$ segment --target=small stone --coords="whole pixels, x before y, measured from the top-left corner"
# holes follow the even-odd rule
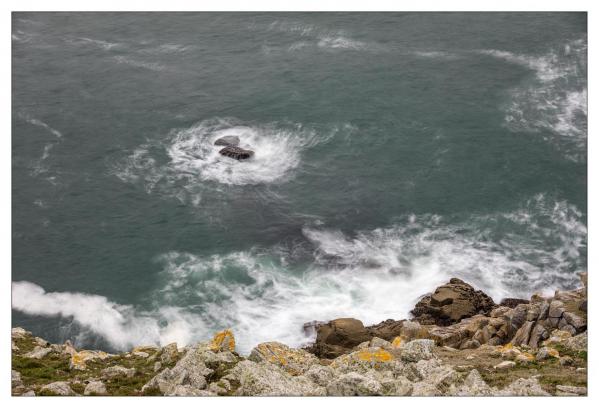
[[[161,360],[162,364],[166,365],[170,364],[175,361],[175,360],[178,356],[178,352],[177,343],[170,343],[162,349]]]
[[[22,394],[20,395],[22,396],[29,397],[33,396],[37,396],[36,395],[34,390],[30,390]]]
[[[108,379],[119,377],[125,377],[130,378],[134,376],[136,371],[134,368],[126,368],[122,366],[113,366],[103,369],[101,373],[103,378]]]
[[[17,370],[12,370],[11,373],[11,385],[14,389],[14,387],[23,386],[22,379],[20,372],[16,371]]]
[[[462,384],[458,387],[453,386],[449,395],[464,396],[489,396],[493,395],[493,391],[485,382],[480,374],[476,369],[472,369]]]
[[[86,363],[89,361],[98,360],[105,360],[113,355],[102,351],[94,351],[86,350],[76,351],[70,344],[65,343],[65,352],[71,355],[70,364],[70,369],[85,370],[87,369]]]
[[[569,356],[564,356],[559,358],[560,365],[565,366],[572,366],[574,363],[574,359]]]
[[[21,327],[11,328],[11,338],[14,339],[21,339],[32,335],[31,332],[27,331]]]
[[[461,350],[468,349],[475,349],[479,347],[480,347],[481,344],[476,340],[467,340],[461,344],[460,347]]]
[[[536,357],[538,361],[545,360],[551,358],[559,358],[560,356],[558,350],[557,350],[553,348],[544,346],[537,353]]]
[[[577,315],[573,313],[568,312],[564,312],[563,317],[567,323],[576,329],[576,332],[582,331],[586,328],[587,324],[586,320],[584,318]]]
[[[522,353],[515,358],[515,361],[520,363],[522,364],[526,364],[531,362],[534,361],[534,356],[529,353],[525,352],[526,353]]]
[[[490,317],[494,318],[498,318],[503,316],[506,313],[511,310],[511,308],[506,306],[501,306],[494,309],[490,312]]]
[[[391,343],[390,342],[383,339],[377,337],[373,337],[370,341],[369,347],[376,347],[389,348],[391,347]]]
[[[512,361],[504,361],[498,364],[499,365],[494,366],[494,369],[501,371],[510,369],[516,366],[516,363]]]
[[[411,341],[404,345],[401,349],[401,360],[411,362],[416,362],[422,360],[426,360],[430,359],[434,357],[433,351],[434,347],[434,341],[429,339],[420,339]]]
[[[512,383],[507,387],[499,393],[499,395],[514,396],[549,396],[549,394],[545,391],[543,389],[536,378],[520,378]]]
[[[587,372],[587,371],[586,367],[578,367],[580,368],[576,368],[576,372],[579,373],[586,374]]]
[[[26,357],[34,359],[41,359],[43,358],[51,352],[52,352],[52,348],[44,348],[39,346],[35,346],[35,348],[30,352],[24,355]]]
[[[560,301],[556,300],[553,300],[550,304],[549,308],[548,317],[551,318],[557,318],[557,319],[561,318],[564,312],[564,303]]]
[[[585,387],[581,387],[562,385],[557,385],[556,388],[556,395],[560,395],[564,396],[566,395],[575,396],[573,395],[579,396],[583,396],[587,395],[587,388]]]
[[[162,367],[162,366],[161,362],[157,362],[154,364],[153,371],[155,372],[159,371]]]
[[[48,393],[53,395],[68,396],[72,396],[77,395],[71,388],[68,382],[60,381],[59,382],[55,382],[45,385],[41,389],[40,393]]]
[[[454,367],[455,370],[459,372],[463,372],[470,371],[475,367],[471,365],[458,365]]]
[[[466,360],[474,360],[476,357],[473,355],[468,355],[466,358]]]
[[[586,330],[585,332],[570,338],[566,339],[563,344],[567,347],[575,351],[586,351],[588,347],[588,338]]]
[[[51,344],[50,343],[43,339],[39,337],[34,337],[34,340],[35,344],[41,347],[47,347]]]
[[[149,356],[150,355],[146,352],[140,351],[135,351],[131,353],[134,354],[132,355],[142,358],[148,358]]]
[[[108,393],[106,387],[104,383],[100,381],[91,381],[86,386],[84,391],[84,395],[107,395]]]

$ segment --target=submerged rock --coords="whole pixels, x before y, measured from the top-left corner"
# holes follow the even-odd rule
[[[232,135],[228,135],[217,139],[214,143],[214,145],[219,146],[238,146],[240,142],[240,141],[239,137]]]
[[[254,151],[241,148],[237,146],[228,146],[218,151],[221,155],[232,158],[238,160],[245,160],[250,158],[254,156]]]

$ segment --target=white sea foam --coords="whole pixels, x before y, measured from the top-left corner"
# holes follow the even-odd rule
[[[114,43],[106,41],[95,39],[84,37],[78,37],[76,38],[68,38],[66,41],[72,44],[81,45],[91,45],[102,49],[108,51],[114,48],[119,48],[124,45],[120,43]]]
[[[442,59],[447,60],[456,59],[457,55],[448,52],[438,51],[414,51],[413,54],[420,57],[435,59]]]
[[[481,53],[529,68],[535,72],[536,82],[528,82],[512,90],[512,100],[506,107],[505,123],[513,131],[542,132],[545,139],[564,152],[565,157],[574,161],[586,161],[587,127],[586,40],[576,40],[540,56],[530,56],[497,50],[482,50]]]
[[[303,233],[314,248],[314,261],[308,265],[294,263],[294,251],[279,247],[200,256],[189,253],[167,252],[155,259],[162,267],[156,290],[147,296],[156,310],[142,311],[132,306],[117,305],[103,297],[73,293],[46,293],[36,285],[24,282],[13,283],[13,308],[31,314],[71,316],[78,323],[106,338],[115,346],[122,348],[141,343],[164,343],[175,340],[183,344],[208,338],[212,332],[227,327],[234,328],[240,352],[247,353],[259,342],[277,340],[296,347],[310,340],[302,331],[303,323],[313,320],[327,320],[340,317],[355,317],[369,325],[389,318],[404,319],[419,297],[452,277],[459,277],[488,293],[497,301],[506,296],[530,296],[533,292],[576,287],[578,280],[576,273],[585,267],[581,251],[586,251],[586,229],[580,211],[566,202],[551,200],[543,195],[538,195],[511,212],[472,217],[464,222],[450,223],[436,215],[407,216],[389,227],[362,232],[352,236],[321,226],[304,228]]]
[[[348,49],[357,50],[368,49],[370,45],[365,42],[360,41],[343,36],[325,36],[320,38],[317,44],[320,48],[339,49]]]
[[[509,62],[524,66],[535,71],[539,79],[546,82],[568,75],[567,69],[560,68],[558,57],[555,53],[551,53],[541,56],[531,56],[512,53],[507,51],[497,50],[480,50],[481,53],[505,60]]]
[[[19,114],[19,118],[20,117],[27,122],[35,126],[41,127],[47,130],[52,134],[58,138],[62,138],[62,133],[59,131],[53,128],[44,122],[38,119],[32,117],[26,114]]]
[[[148,62],[130,58],[122,56],[115,56],[114,58],[118,63],[123,64],[129,65],[135,67],[142,68],[154,71],[162,71],[166,68],[164,65],[154,62]]]
[[[30,41],[33,37],[33,35],[25,32],[21,30],[17,30],[11,34],[11,39],[16,42],[26,43]]]
[[[167,44],[163,44],[145,51],[147,52],[154,53],[179,53],[187,51],[193,48],[193,47],[189,45],[175,44],[169,43]]]
[[[109,301],[106,297],[81,293],[61,292],[45,292],[43,288],[33,283],[25,281],[12,282],[12,308],[27,314],[43,316],[59,316],[74,319],[78,324],[104,338],[115,348],[125,350],[139,344],[166,344],[175,341],[183,345],[189,343],[194,336],[200,336],[205,333],[202,321],[196,316],[191,315],[175,307],[165,307],[153,312],[140,311],[129,305],[122,305]]]
[[[329,132],[319,134],[314,130],[295,124],[254,124],[244,123],[234,119],[217,119],[204,120],[186,129],[178,129],[171,132],[165,139],[152,141],[139,147],[125,160],[114,167],[114,174],[125,182],[141,183],[148,193],[158,190],[162,193],[172,196],[184,203],[189,203],[197,207],[202,201],[202,193],[209,188],[212,197],[215,193],[215,186],[207,185],[206,181],[215,182],[221,185],[255,185],[285,182],[290,179],[301,164],[302,153],[314,145],[327,141],[338,129],[333,127]],[[222,147],[214,145],[215,140],[226,135],[234,135],[240,137],[240,146],[255,151],[255,155],[248,160],[238,161],[218,154]]]
[[[384,48],[382,45],[374,42],[357,40],[344,30],[336,30],[326,29],[314,25],[291,21],[274,21],[266,27],[267,31],[275,31],[300,37],[301,41],[295,41],[285,48],[288,52],[293,52],[310,48],[314,48],[328,51],[336,50],[340,51],[345,50],[361,50],[378,51]],[[263,50],[266,54],[272,52],[273,47],[264,44]],[[255,29],[258,28],[254,25],[249,28]]]
[[[226,122],[219,121],[210,123],[203,122],[193,127],[177,133],[168,149],[168,154],[171,159],[173,167],[177,172],[206,180],[216,181],[226,184],[235,184],[239,185],[268,183],[283,180],[299,165],[301,151],[315,142],[315,136],[313,132],[296,129],[289,130],[270,126],[239,126]],[[238,136],[241,140],[240,147],[255,151],[254,157],[246,161],[241,162],[223,156],[218,153],[220,148],[214,145],[214,141],[219,138],[228,135]]]

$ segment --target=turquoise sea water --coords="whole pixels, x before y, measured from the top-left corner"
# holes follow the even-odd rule
[[[419,296],[453,276],[459,277],[486,291],[495,299],[575,287],[587,261],[587,25],[585,13],[14,13],[12,20],[12,239],[13,323],[55,342],[71,338],[81,347],[100,347],[119,350],[143,343],[191,342],[209,337],[214,330],[233,327],[242,353],[261,341],[277,340],[296,346],[308,341],[302,330],[303,322],[352,316],[369,324],[406,317]],[[242,145],[256,150],[254,159],[242,163],[219,156],[213,140],[229,133],[240,136]]]

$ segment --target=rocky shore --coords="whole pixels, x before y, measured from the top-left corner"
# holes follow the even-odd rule
[[[12,396],[62,395],[66,396],[85,395],[262,396],[270,395],[319,396],[394,395],[399,396],[520,396],[537,395],[578,396],[587,394],[587,303],[586,273],[581,275],[584,286],[578,290],[558,291],[551,297],[534,295],[529,299],[505,299],[497,305],[489,296],[456,278],[421,298],[414,308],[410,320],[387,320],[376,325],[366,327],[357,319],[342,318],[326,322],[309,322],[303,328],[316,334],[315,343],[303,349],[294,349],[275,341],[257,345],[247,357],[236,353],[234,333],[229,329],[216,333],[212,340],[185,347],[173,343],[164,347],[140,346],[126,353],[110,354],[102,351],[76,350],[69,341],[61,345],[51,344],[21,328],[12,328]]]

